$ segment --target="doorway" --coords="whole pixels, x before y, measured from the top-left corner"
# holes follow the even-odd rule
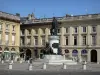
[[[32,50],[28,49],[26,51],[26,60],[29,60],[31,57],[31,51]]]
[[[91,62],[97,62],[97,51],[95,50],[91,50]]]

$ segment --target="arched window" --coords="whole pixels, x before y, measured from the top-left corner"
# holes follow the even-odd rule
[[[13,53],[15,53],[15,48],[12,48],[11,51]]]
[[[78,55],[78,51],[77,50],[73,50],[72,53],[73,57],[74,56]]]
[[[12,48],[11,51],[15,51],[15,48]]]
[[[7,47],[3,50],[5,51],[9,51],[9,48]]]
[[[85,49],[81,51],[81,54],[87,54],[87,49],[86,51]]]
[[[67,49],[66,48],[65,53],[69,53],[69,50]]]

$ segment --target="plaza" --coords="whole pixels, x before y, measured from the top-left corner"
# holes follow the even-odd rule
[[[77,16],[66,15],[63,17],[56,17],[58,21],[58,33],[60,40],[60,47],[62,51],[62,56],[63,54],[64,59],[73,59],[77,62],[87,61],[88,62],[100,62],[99,54],[100,52],[100,44],[99,40],[100,40],[99,36],[100,30],[100,14],[87,14],[85,15],[75,15]],[[36,16],[32,13],[33,14],[30,14],[26,17],[22,17],[21,20],[22,24],[20,26],[21,29],[20,30],[21,35],[20,36],[20,52],[22,52],[21,56],[25,61],[26,57],[31,58],[31,57],[37,59],[42,59],[43,54],[43,50],[45,47],[47,41],[48,43],[50,35],[50,31],[52,20],[52,18],[46,18],[38,19],[34,17]]]

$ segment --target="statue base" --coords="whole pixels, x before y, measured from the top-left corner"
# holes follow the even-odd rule
[[[49,42],[50,46],[53,51],[54,54],[57,54],[58,53],[59,41],[59,36],[53,35],[52,34],[49,38]]]
[[[61,55],[45,55],[44,58],[44,62],[48,64],[55,65],[62,65],[64,63],[68,65],[76,65],[78,63],[70,59],[65,60],[63,56]]]

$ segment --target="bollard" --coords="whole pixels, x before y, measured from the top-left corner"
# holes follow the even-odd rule
[[[99,64],[99,62],[96,63]]]
[[[43,69],[46,69],[46,63],[43,63]]]
[[[86,60],[84,63],[87,64]]]
[[[32,65],[33,64],[29,64],[29,71],[33,70]]]
[[[29,59],[27,62],[30,63]]]
[[[22,59],[21,58],[20,63],[22,63]]]
[[[11,63],[13,63],[13,60],[11,60]]]
[[[4,60],[2,60],[2,65],[4,62]]]
[[[12,63],[9,63],[9,69],[12,69]]]
[[[86,70],[86,65],[87,64],[83,63],[83,70]]]
[[[67,64],[63,63],[63,69],[66,69],[66,65]]]

